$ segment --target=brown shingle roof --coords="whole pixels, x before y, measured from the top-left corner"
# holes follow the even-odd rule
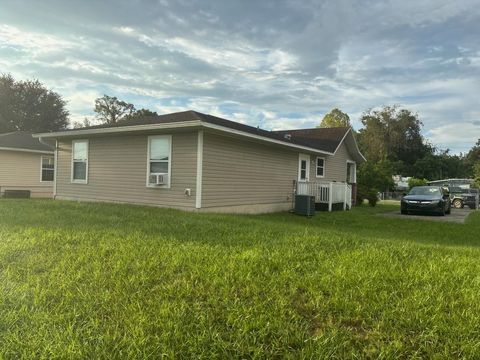
[[[171,123],[193,121],[199,121],[251,134],[292,144],[309,147],[323,152],[332,153],[334,152],[348,130],[348,128],[319,129],[320,128],[299,130],[274,131],[270,131],[232,121],[218,117],[190,110],[151,117],[146,117],[129,120],[121,121],[115,124],[105,124],[77,129],[68,130],[73,132],[77,130],[89,130],[115,128],[144,125],[164,124]],[[290,138],[285,135],[291,134]]]
[[[285,136],[290,135],[292,141],[300,141],[311,147],[321,148],[329,152],[334,152],[350,128],[339,127],[337,128],[319,128],[301,129],[287,130],[275,131],[275,133]]]
[[[55,147],[46,145],[40,142],[39,139],[32,137],[32,133],[20,131],[16,132],[8,133],[4,134],[0,134],[0,148],[9,148],[23,150],[43,151],[48,152],[53,152]]]

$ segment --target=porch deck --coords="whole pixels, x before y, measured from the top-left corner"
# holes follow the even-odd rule
[[[313,181],[307,181],[303,182],[299,181],[295,181],[294,188],[295,194],[315,196],[315,203],[320,204],[328,204],[328,211],[332,211],[334,204],[342,204],[343,210],[351,209],[352,205],[352,185],[347,183],[341,182]]]

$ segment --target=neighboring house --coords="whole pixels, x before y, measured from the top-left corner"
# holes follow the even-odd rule
[[[320,203],[319,186],[340,185],[347,189],[346,182],[354,184],[356,180],[356,165],[365,161],[357,146],[351,128],[297,130],[287,131],[268,131],[193,111],[182,112],[80,129],[51,133],[35,134],[41,139],[55,139],[57,161],[54,191],[55,198],[94,201],[106,201],[145,204],[189,210],[257,213],[291,209],[294,190],[300,193],[307,191],[304,184],[315,184],[312,188]],[[352,197],[350,184],[348,197]]]
[[[53,193],[54,175],[54,147],[44,143],[40,142],[38,138],[33,138],[31,133],[25,132],[12,132],[14,133],[0,134],[0,195],[3,196],[13,192],[28,194],[32,197],[52,197]]]
[[[404,177],[401,175],[393,175],[392,178],[394,182],[394,187],[396,191],[405,191],[409,189],[409,179],[410,181],[411,177]]]

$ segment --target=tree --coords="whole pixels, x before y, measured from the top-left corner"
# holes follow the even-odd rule
[[[320,125],[318,126],[321,128],[346,127],[350,127],[351,126],[350,121],[350,119],[348,115],[337,108],[333,108],[330,112],[326,114],[322,120]]]
[[[102,122],[108,124],[115,124],[119,121],[127,119],[130,116],[136,111],[134,105],[118,99],[117,97],[111,97],[105,94],[104,96],[95,100],[95,105],[94,110],[98,119]]]
[[[408,182],[408,185],[410,189],[417,186],[423,186],[427,185],[427,180],[424,178],[419,178],[411,177]]]
[[[474,185],[476,188],[480,188],[480,162],[478,162],[473,166],[474,180]]]
[[[134,120],[146,117],[151,117],[158,116],[158,114],[157,112],[142,108],[143,109],[135,110],[132,114],[125,117],[125,120]]]
[[[367,162],[360,166],[357,173],[357,204],[361,204],[366,198],[371,206],[375,206],[378,200],[378,192],[392,188],[394,184],[392,177],[392,164],[388,161],[383,160],[377,163]]]
[[[88,127],[92,126],[93,124],[89,118],[85,117],[82,122],[78,121],[77,121],[73,123],[73,128],[76,129]]]
[[[361,121],[364,126],[359,132],[359,144],[363,153],[369,161],[378,162],[383,160],[387,160],[396,164],[395,172],[406,175],[415,173],[413,167],[416,161],[434,152],[434,148],[426,142],[421,133],[422,124],[417,115],[406,109],[401,109],[397,106],[387,106],[380,110],[370,110],[363,114]]]
[[[37,80],[16,81],[10,74],[2,74],[0,77],[0,133],[18,131],[44,132],[62,130],[67,127],[69,113],[66,108],[66,101],[57,93],[48,89],[41,83]]]
[[[475,164],[480,161],[480,137],[474,146],[473,146],[465,156],[464,163],[467,168],[470,175],[470,177],[473,173]]]

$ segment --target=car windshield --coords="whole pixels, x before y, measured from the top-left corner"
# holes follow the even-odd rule
[[[439,188],[433,187],[416,187],[412,188],[408,195],[439,195],[441,196],[442,194]]]

